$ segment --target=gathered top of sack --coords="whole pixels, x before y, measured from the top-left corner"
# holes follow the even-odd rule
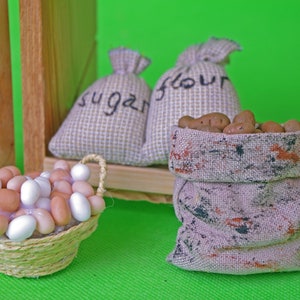
[[[229,55],[234,51],[241,50],[239,44],[234,41],[227,39],[210,38],[206,43],[191,46],[184,51],[178,58],[176,65],[177,67],[184,66],[189,66],[195,64],[199,62],[210,62],[218,64],[226,64],[228,60]]]
[[[147,58],[143,56],[139,53],[130,49],[129,49],[121,47],[114,49],[109,52],[109,55],[113,69],[115,74],[125,74],[132,73],[137,75],[139,74],[149,65],[151,61]]]

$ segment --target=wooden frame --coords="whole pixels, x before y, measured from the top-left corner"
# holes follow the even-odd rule
[[[14,130],[13,113],[12,90],[11,75],[10,52],[9,30],[8,15],[8,5],[7,0],[0,0],[0,43],[1,47],[0,54],[0,101],[1,105],[0,114],[0,167],[6,165],[15,163],[14,148]]]
[[[22,94],[23,99],[24,145],[24,171],[45,170],[51,169],[56,160],[46,151],[49,141],[59,127],[66,116],[74,101],[82,90],[94,81],[96,77],[96,11],[96,0],[81,1],[63,0],[44,1],[40,0],[20,0],[21,30],[22,76],[23,85]],[[106,188],[121,191],[130,191],[144,193],[168,195],[172,194],[174,177],[169,173],[168,168],[143,168],[112,165],[108,165]],[[96,177],[97,167],[92,166],[92,178]]]

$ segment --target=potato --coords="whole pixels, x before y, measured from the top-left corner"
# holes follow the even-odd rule
[[[242,111],[234,117],[233,122],[234,123],[249,123],[255,125],[256,123],[254,114],[249,110],[246,110]]]
[[[217,129],[223,130],[226,126],[230,124],[230,120],[225,114],[216,112],[212,112],[214,113],[209,113],[204,115],[199,118],[195,119],[200,124],[204,125],[208,125],[212,127],[219,128]]]
[[[223,133],[230,134],[244,134],[255,133],[255,129],[256,130],[254,125],[250,123],[246,123],[246,122],[244,123],[232,123],[225,127],[223,131]]]
[[[293,120],[289,120],[283,124],[283,126],[285,130],[285,132],[293,132],[300,131],[300,122],[296,120],[292,119]]]
[[[195,119],[194,118],[190,116],[186,115],[186,116],[181,117],[178,122],[178,127],[185,128],[189,127],[190,120],[191,121]]]
[[[191,123],[190,121],[189,128],[201,131],[210,132],[218,132],[218,133],[222,132],[221,130],[215,127],[213,127],[209,125],[204,125],[200,123],[196,122],[195,121],[197,120],[193,120]]]
[[[259,128],[264,132],[276,133],[285,132],[284,128],[278,123],[277,123],[273,121],[268,121],[261,124]]]

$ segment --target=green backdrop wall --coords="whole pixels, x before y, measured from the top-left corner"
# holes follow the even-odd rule
[[[216,0],[212,1],[194,0],[177,1],[155,0],[141,1],[137,0],[117,1],[98,0],[98,76],[101,77],[111,73],[111,68],[108,56],[109,49],[122,46],[137,50],[147,57],[151,59],[152,63],[142,75],[152,88],[157,80],[165,71],[174,66],[178,55],[189,46],[204,42],[212,36],[232,39],[239,43],[243,50],[232,54],[230,63],[226,69],[239,95],[243,108],[253,110],[259,121],[273,120],[281,123],[292,118],[300,119],[300,76],[299,72],[300,64],[300,2],[296,0],[280,1],[252,1]]]

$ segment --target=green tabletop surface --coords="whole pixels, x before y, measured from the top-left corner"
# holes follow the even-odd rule
[[[0,274],[1,299],[35,299],[66,299],[156,299],[226,299],[300,299],[300,272],[247,275],[239,276],[186,271],[178,268],[166,262],[166,257],[173,249],[180,224],[176,218],[171,204],[156,204],[144,201],[129,201],[106,198],[107,208],[100,217],[98,229],[87,239],[81,243],[77,256],[67,268],[54,274],[37,278],[17,278]]]

